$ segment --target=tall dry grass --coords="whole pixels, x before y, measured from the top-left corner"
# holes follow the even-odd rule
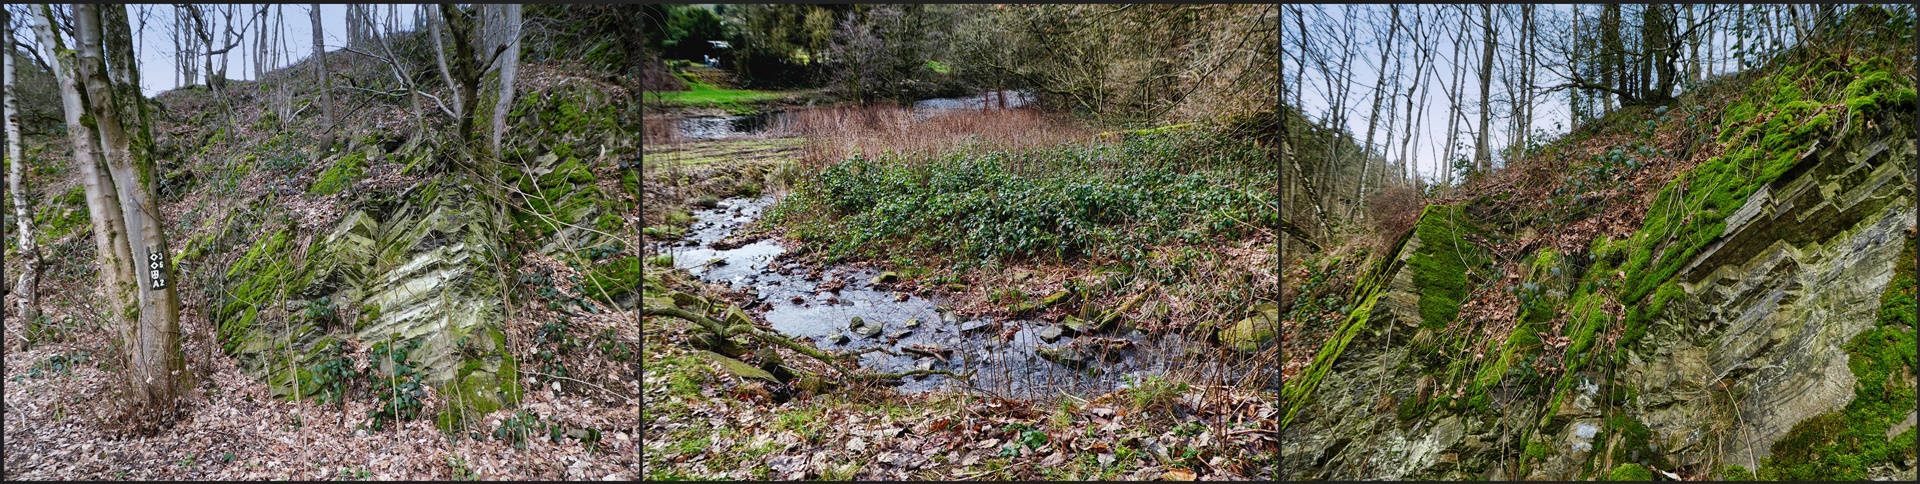
[[[642,141],[643,146],[657,147],[678,145],[681,141],[675,119],[657,116],[643,118],[641,127]]]
[[[875,106],[842,106],[802,109],[781,113],[769,129],[777,136],[801,136],[807,139],[802,151],[802,159],[813,165],[839,160],[856,153],[875,154],[887,151],[936,154],[958,149],[978,148],[1011,150],[1091,139],[1093,131],[1061,118],[1034,109],[917,111],[904,107],[879,105]]]

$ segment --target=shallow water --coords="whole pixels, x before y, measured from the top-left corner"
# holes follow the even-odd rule
[[[762,239],[729,250],[711,247],[742,225],[756,219],[775,199],[765,197],[755,199],[735,198],[722,201],[717,208],[698,211],[688,236],[683,241],[663,243],[660,252],[673,255],[675,265],[708,282],[723,283],[756,299],[742,308],[754,313],[780,332],[828,351],[849,351],[883,345],[898,356],[874,352],[863,355],[861,365],[870,371],[899,372],[920,368],[976,372],[970,386],[1009,398],[1036,398],[1068,393],[1083,396],[1099,395],[1125,384],[1130,376],[1160,375],[1169,368],[1193,366],[1189,352],[1209,345],[1192,343],[1176,335],[1147,335],[1134,331],[1096,336],[1130,341],[1133,347],[1104,353],[1089,349],[1089,370],[1075,370],[1040,357],[1036,349],[1070,345],[1087,337],[1064,336],[1051,344],[1041,340],[1039,332],[1052,324],[1044,321],[989,318],[964,320],[940,310],[941,300],[901,294],[870,282],[880,271],[836,265],[817,275],[800,266],[784,272],[773,265],[784,250],[776,239]],[[912,392],[965,385],[942,376],[905,378],[901,390]],[[870,339],[848,328],[854,316],[884,327],[878,336]],[[901,351],[907,345],[935,346],[951,350],[944,360]],[[831,281],[845,282],[837,291],[822,288]],[[1240,373],[1223,367],[1199,372]]]
[[[773,113],[762,113],[746,116],[696,117],[679,119],[676,123],[680,138],[684,140],[712,140],[757,133],[765,129]]]

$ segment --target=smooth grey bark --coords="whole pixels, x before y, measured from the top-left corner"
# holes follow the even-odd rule
[[[126,19],[123,6],[118,15],[103,15],[96,4],[75,5],[75,36],[79,54],[78,76],[84,81],[108,170],[120,205],[124,232],[138,243],[127,241],[133,256],[118,263],[141,275],[108,290],[121,293],[120,311],[136,310],[131,322],[124,313],[121,323],[133,323],[131,334],[122,345],[128,356],[129,382],[146,408],[158,410],[172,407],[180,393],[180,381],[184,373],[184,359],[180,346],[179,301],[169,266],[170,257],[155,194],[153,166],[150,151],[151,135],[144,116],[136,115],[129,119],[121,113],[138,113],[145,110],[137,89],[137,70],[131,63],[111,65],[114,74],[110,76],[104,47],[111,44],[114,58],[132,60],[130,35],[124,35]],[[128,80],[119,90],[109,81],[110,77]],[[115,20],[112,31],[102,28],[103,17]]]
[[[98,274],[108,308],[115,308],[106,312],[111,327],[118,329],[125,346],[132,347],[131,333],[138,321],[137,312],[118,309],[130,307],[123,290],[136,285],[132,264],[133,260],[123,218],[124,214],[112,180],[106,172],[94,127],[85,121],[90,109],[89,98],[83,97],[80,77],[82,72],[76,50],[67,48],[52,26],[52,5],[40,4],[31,8],[37,17],[34,28],[43,46],[55,55],[49,59],[60,85],[64,117],[75,163],[79,169],[94,234],[97,261],[101,264]],[[76,43],[84,45],[84,38],[76,38]]]
[[[1448,133],[1442,165],[1443,185],[1451,186],[1453,169],[1451,165],[1454,157],[1458,155],[1457,148],[1457,141],[1460,118],[1463,114],[1461,108],[1461,98],[1465,95],[1463,84],[1466,69],[1459,68],[1469,22],[1464,7],[1461,11],[1461,27],[1454,37],[1455,49],[1451,66],[1455,66],[1452,85],[1449,89]]]

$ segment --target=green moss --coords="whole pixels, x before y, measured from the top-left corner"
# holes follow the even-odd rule
[[[1635,463],[1625,463],[1617,466],[1608,474],[1607,480],[1614,481],[1652,481],[1652,473],[1645,467]]]
[[[641,270],[641,259],[637,256],[628,256],[594,268],[581,283],[580,290],[590,297],[611,303],[615,297],[628,293],[639,287]]]
[[[1529,457],[1536,460],[1545,460],[1550,454],[1552,446],[1545,442],[1536,440],[1528,441],[1525,453]]]
[[[504,334],[496,329],[488,328],[487,333],[500,351],[496,354],[501,360],[498,371],[492,374],[477,374],[485,365],[480,360],[469,360],[456,373],[456,378],[442,385],[441,391],[450,398],[448,408],[436,416],[436,426],[445,431],[450,431],[463,424],[462,414],[466,422],[472,422],[493,411],[517,405],[523,395],[517,368],[517,360],[505,350]],[[497,403],[494,398],[502,401]]]
[[[1366,322],[1381,293],[1375,284],[1375,289],[1353,310],[1343,322],[1340,330],[1324,344],[1308,368],[1296,380],[1283,382],[1281,400],[1286,412],[1279,427],[1285,429],[1308,399],[1318,384],[1354,337],[1364,330]]]
[[[564,161],[547,174],[539,178],[538,183],[541,188],[550,188],[561,187],[564,182],[579,185],[588,185],[594,182],[595,178],[589,169],[571,155],[562,157]]]
[[[611,213],[605,213],[596,219],[595,225],[600,231],[611,233],[618,233],[621,229],[623,225],[622,219],[618,216]]]
[[[1719,141],[1732,143],[1723,154],[1708,160],[1664,187],[1650,207],[1641,228],[1630,241],[1631,251],[1622,269],[1628,276],[1619,300],[1631,308],[1669,279],[1725,228],[1725,217],[1740,207],[1751,193],[1788,172],[1814,140],[1832,135],[1837,122],[1827,107],[1845,103],[1853,115],[1871,114],[1888,106],[1912,103],[1911,89],[1895,81],[1892,63],[1880,57],[1861,61],[1848,73],[1834,57],[1812,62],[1804,73],[1792,65],[1754,83],[1745,98],[1724,110]],[[1801,84],[1813,79],[1832,84],[1843,78],[1851,80],[1840,94],[1828,89],[1801,90]],[[1857,118],[1852,125],[1864,126]]]
[[[623,190],[637,198],[641,195],[641,186],[640,182],[639,171],[634,169],[622,170],[621,175],[621,185]]]
[[[1540,349],[1540,343],[1536,333],[1537,329],[1532,323],[1523,322],[1515,326],[1503,345],[1498,348],[1496,355],[1491,355],[1493,359],[1482,366],[1474,381],[1473,391],[1483,391],[1497,384],[1507,373],[1510,366],[1518,362],[1528,361],[1529,355]]]
[[[213,319],[221,322],[219,335],[225,349],[232,351],[240,345],[257,314],[257,308],[266,303],[280,288],[280,284],[290,263],[283,253],[288,242],[289,231],[282,230],[275,233],[265,241],[250,248],[246,254],[230,268],[227,274],[229,280],[239,280],[232,290],[232,299],[217,309]]]
[[[1866,118],[1889,108],[1912,105],[1915,100],[1915,92],[1911,85],[1911,79],[1899,79],[1895,73],[1895,68],[1892,62],[1884,57],[1874,57],[1858,63],[1852,71],[1856,78],[1845,87],[1846,103],[1852,114],[1858,118]]]
[[[1423,212],[1415,228],[1415,232],[1423,243],[1408,261],[1407,268],[1413,271],[1413,282],[1420,297],[1418,303],[1422,328],[1443,329],[1457,317],[1461,304],[1469,292],[1468,267],[1481,265],[1483,258],[1471,243],[1463,240],[1461,235],[1475,231],[1465,219],[1465,214],[1458,207],[1447,205],[1429,205]]]
[[[1618,435],[1621,440],[1613,448],[1611,459],[1616,462],[1646,462],[1660,468],[1672,468],[1665,456],[1653,450],[1649,445],[1652,432],[1638,420],[1617,412],[1613,417],[1609,418],[1606,423],[1606,428],[1611,435]]]
[[[1419,417],[1424,413],[1425,408],[1417,398],[1407,398],[1398,402],[1396,414],[1400,421],[1409,421]]]
[[[42,205],[34,214],[34,224],[39,230],[37,237],[41,244],[46,244],[80,230],[90,228],[90,213],[85,201],[84,186],[76,185]]]
[[[1722,471],[1721,480],[1732,481],[1753,481],[1757,480],[1756,476],[1750,471],[1743,466],[1736,464],[1728,464]]]
[[[355,180],[364,175],[367,162],[364,152],[356,151],[344,156],[331,167],[319,175],[309,190],[309,194],[324,195],[337,193],[351,185]]]

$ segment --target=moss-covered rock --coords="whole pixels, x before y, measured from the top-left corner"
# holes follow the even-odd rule
[[[256,243],[226,274],[233,297],[215,310],[222,347],[237,358],[243,369],[266,380],[274,395],[289,396],[313,392],[300,372],[318,362],[327,343],[350,336],[367,344],[421,342],[411,358],[419,365],[424,384],[442,388],[449,397],[458,396],[455,406],[468,418],[517,404],[518,384],[516,367],[499,330],[504,292],[492,273],[492,255],[502,251],[498,228],[490,223],[489,211],[472,188],[432,181],[410,188],[384,219],[366,211],[352,211],[322,235],[303,235],[292,229],[278,231]],[[297,310],[299,302],[322,298],[347,311],[335,320],[313,319]],[[287,311],[272,311],[284,299],[297,306]],[[304,254],[293,253],[304,244]]]
[[[367,163],[367,155],[361,151],[350,151],[339,159],[328,169],[320,174],[309,189],[309,193],[320,195],[335,194],[346,188],[364,175]]]
[[[1652,474],[1647,468],[1636,463],[1624,463],[1617,466],[1608,473],[1607,480],[1614,481],[1648,482],[1653,480]]]
[[[1267,303],[1259,306],[1247,317],[1220,331],[1217,335],[1223,344],[1242,352],[1249,353],[1259,351],[1261,347],[1270,343],[1276,338],[1279,322],[1278,305],[1271,303]]]

